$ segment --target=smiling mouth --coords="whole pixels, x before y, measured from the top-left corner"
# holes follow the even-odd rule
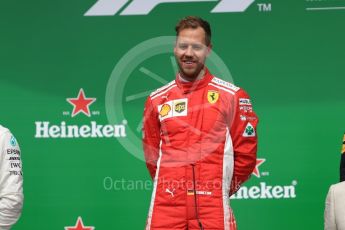
[[[187,65],[191,65],[197,63],[196,61],[190,60],[183,60],[182,62]]]

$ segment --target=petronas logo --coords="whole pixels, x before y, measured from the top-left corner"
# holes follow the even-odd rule
[[[11,136],[10,143],[14,148],[17,144],[16,140],[14,136]]]

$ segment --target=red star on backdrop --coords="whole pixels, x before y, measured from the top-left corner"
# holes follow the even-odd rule
[[[257,177],[260,178],[260,175],[259,166],[265,162],[267,160],[265,159],[257,159],[256,161],[256,165],[252,173],[253,174]]]
[[[90,117],[91,115],[89,108],[89,107],[92,103],[96,101],[96,98],[87,98],[86,99],[85,94],[83,89],[80,89],[77,98],[67,98],[67,101],[74,107],[72,113],[72,117],[73,117],[80,113],[84,113],[86,116]]]
[[[80,218],[79,216],[75,226],[65,227],[65,230],[94,230],[94,227],[89,226],[85,227],[87,226],[84,226],[81,216]]]

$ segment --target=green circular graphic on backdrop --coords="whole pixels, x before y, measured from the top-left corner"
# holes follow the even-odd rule
[[[131,154],[137,158],[144,161],[142,146],[141,130],[142,124],[135,124],[127,123],[127,117],[124,113],[127,102],[123,100],[126,98],[125,91],[126,84],[132,75],[133,72],[144,62],[158,55],[167,54],[171,54],[173,58],[173,50],[176,39],[176,36],[162,36],[147,40],[135,46],[125,54],[115,66],[109,78],[106,90],[105,99],[106,114],[109,123],[114,125],[122,123],[126,125],[126,137],[117,139],[122,146]],[[221,78],[229,82],[233,82],[232,76],[226,65],[218,55],[213,50],[207,59],[206,64],[212,74],[216,76],[221,76]],[[149,92],[138,92],[137,97],[140,98],[149,96]],[[142,117],[143,113],[141,106],[135,115]],[[175,80],[175,73],[172,72],[170,81]],[[176,62],[172,60],[172,64],[176,71],[177,66]],[[131,87],[136,87],[136,85],[132,85]]]

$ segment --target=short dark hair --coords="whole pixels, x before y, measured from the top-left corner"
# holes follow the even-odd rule
[[[203,28],[203,29],[205,32],[205,42],[208,47],[211,43],[211,28],[209,23],[201,18],[196,16],[187,16],[179,21],[176,26],[175,29],[177,37],[182,29],[192,28],[195,29],[199,27]]]

